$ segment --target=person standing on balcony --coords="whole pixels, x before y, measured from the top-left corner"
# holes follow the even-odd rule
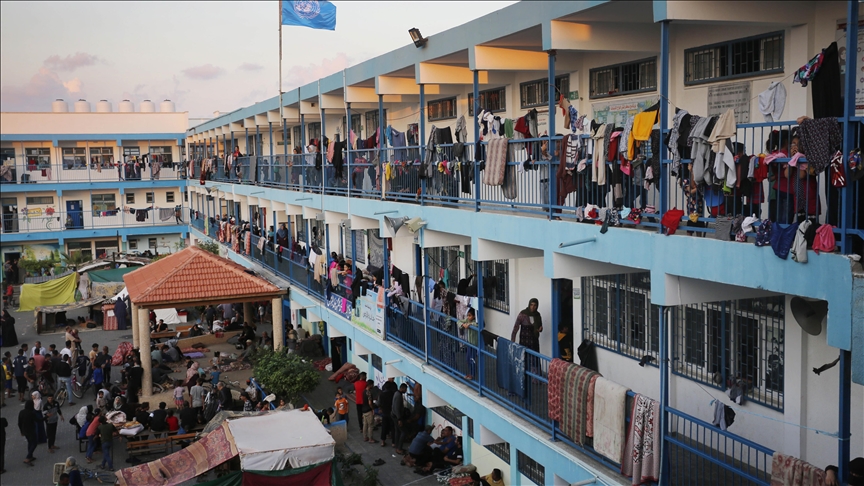
[[[527,308],[522,310],[518,315],[511,334],[511,341],[516,342],[517,331],[519,335],[519,344],[527,348],[539,353],[539,337],[543,330],[541,314],[537,311],[540,302],[535,298],[531,298]]]
[[[459,325],[462,330],[466,340],[469,344],[466,352],[468,364],[468,372],[464,379],[471,381],[476,374],[477,358],[478,330],[474,308],[469,308],[466,314],[466,318],[459,321]]]

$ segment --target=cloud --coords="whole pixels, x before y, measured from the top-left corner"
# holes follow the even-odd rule
[[[82,89],[84,83],[78,78],[66,81],[62,80],[58,74],[42,66],[31,78],[28,82],[21,86],[4,86],[0,93],[0,110],[5,111],[49,111],[51,101],[58,98],[69,99],[87,98]]]
[[[320,64],[310,64],[306,66],[296,65],[289,68],[284,79],[284,85],[289,89],[304,85],[343,70],[351,65],[352,61],[345,52],[338,52],[334,58],[328,59],[323,59]]]
[[[205,80],[209,80],[214,79],[224,74],[225,70],[223,68],[209,64],[189,68],[182,71],[184,75],[192,79]]]
[[[261,65],[256,63],[247,63],[249,62],[241,64],[238,68],[239,70],[250,71],[259,71],[261,70],[265,67]]]
[[[78,68],[94,65],[103,61],[97,56],[82,52],[78,52],[73,55],[68,55],[64,58],[62,58],[58,55],[51,56],[44,61],[44,66],[52,70],[61,71],[73,71]]]

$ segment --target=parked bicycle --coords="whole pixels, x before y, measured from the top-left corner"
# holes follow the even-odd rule
[[[111,484],[115,484],[116,480],[116,477],[114,473],[106,471],[100,471],[83,468],[81,468],[80,471],[82,479],[85,481],[93,479],[97,480],[100,483]]]

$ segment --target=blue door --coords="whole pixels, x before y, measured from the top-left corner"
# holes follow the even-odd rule
[[[71,219],[71,225],[67,225],[67,229],[79,229],[83,228],[83,211],[82,209],[83,205],[82,201],[66,201],[66,208],[67,214]]]

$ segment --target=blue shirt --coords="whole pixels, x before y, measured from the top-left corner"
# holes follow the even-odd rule
[[[211,383],[215,384],[218,383],[221,373],[220,371],[211,371]]]
[[[417,455],[422,454],[425,447],[428,443],[434,440],[431,435],[425,432],[426,431],[421,431],[416,435],[411,444],[409,448],[409,453]]]

